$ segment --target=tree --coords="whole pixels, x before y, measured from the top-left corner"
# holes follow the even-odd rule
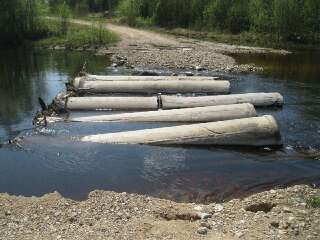
[[[272,8],[274,0],[251,0],[250,3],[249,9],[250,13],[249,13],[251,25],[252,30],[259,32],[270,33],[273,31],[273,24],[274,26],[273,19],[273,8]]]
[[[249,12],[248,7],[249,9],[249,2],[246,0],[234,0],[232,3],[230,9],[229,7],[227,18],[228,28],[231,32],[236,34],[249,29],[250,25]]]
[[[307,34],[309,35],[314,43],[319,42],[320,38],[320,1],[318,0],[305,0],[304,10],[303,14],[305,17],[305,25]]]
[[[215,29],[224,30],[227,28],[227,20],[229,9],[231,5],[231,0],[211,0],[207,6],[205,10],[205,13],[207,24]]]
[[[123,17],[124,17],[126,22],[131,26],[133,26],[136,24],[136,20],[137,18],[140,14],[140,1],[134,0],[122,0],[119,5],[118,8],[118,10]]]

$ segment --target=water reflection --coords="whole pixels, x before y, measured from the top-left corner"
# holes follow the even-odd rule
[[[0,142],[13,137],[21,130],[31,127],[32,118],[39,107],[37,99],[41,97],[49,104],[55,95],[64,87],[64,83],[71,77],[75,76],[86,61],[88,70],[94,72],[101,71],[104,67],[108,65],[108,60],[103,57],[93,56],[85,53],[67,52],[32,51],[28,49],[15,49],[1,50],[0,59]]]
[[[304,51],[282,56],[269,54],[267,55],[239,55],[235,57],[239,64],[252,63],[265,68],[264,73],[259,75],[251,75],[242,77],[236,87],[241,91],[246,91],[247,89],[259,91],[278,91],[284,95],[285,103],[284,108],[280,111],[263,111],[267,113],[275,114],[280,123],[286,144],[298,148],[305,148],[312,147],[318,149],[320,148],[320,99],[319,95],[320,89],[320,82],[319,78],[320,74],[320,51]]]

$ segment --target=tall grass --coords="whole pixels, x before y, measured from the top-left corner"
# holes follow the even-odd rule
[[[32,40],[40,38],[47,34],[48,29],[44,21],[41,17],[47,12],[47,6],[45,0],[1,0],[0,5],[0,45],[14,45],[19,44],[25,40]]]
[[[61,23],[58,21],[49,20],[48,24],[51,35],[50,37],[42,39],[36,42],[35,45],[41,47],[46,47],[63,46],[69,49],[75,49],[81,47],[88,46],[86,45],[93,46],[105,46],[114,43],[119,39],[117,35],[109,31],[103,27],[102,23],[98,24],[95,24],[91,26],[83,26],[76,24],[70,23],[67,31],[65,34],[61,34]]]

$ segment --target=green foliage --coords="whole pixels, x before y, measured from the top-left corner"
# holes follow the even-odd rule
[[[249,6],[249,1],[247,0],[238,0],[233,3],[228,11],[227,19],[228,23],[228,27],[231,32],[236,34],[248,30],[250,25],[249,18],[249,14],[248,10]]]
[[[137,18],[141,23],[141,18],[148,19],[148,23],[153,23],[158,26],[174,28],[178,27],[195,29],[199,30],[216,31],[237,34],[249,31],[272,36],[273,39],[279,42],[285,42],[289,41],[307,43],[319,43],[320,39],[320,0],[121,0],[119,7],[119,15],[130,25],[137,25]]]
[[[254,37],[254,33],[260,36],[270,36],[272,41],[277,40],[278,43],[295,42],[318,44],[320,40],[320,0],[315,0],[0,0],[0,42],[20,42],[24,39],[35,38],[48,34],[48,29],[41,17],[50,11],[61,17],[60,34],[64,34],[68,32],[70,14],[93,13],[100,12],[101,16],[111,16],[115,11],[122,21],[132,26],[147,26],[154,25],[169,28],[184,28],[224,34],[236,34]]]
[[[118,8],[118,10],[120,14],[123,18],[126,23],[131,26],[135,26],[136,25],[136,21],[140,14],[140,1],[138,0],[122,0],[119,5]]]
[[[32,39],[39,38],[47,33],[47,29],[41,17],[43,15],[47,12],[46,4],[44,0],[1,0],[0,5],[0,44],[16,44],[20,43],[26,39]]]
[[[251,24],[251,29],[260,32],[271,32],[273,29],[273,1],[275,0],[256,0],[254,1],[250,1],[250,5],[249,7],[250,13],[249,13]]]
[[[82,26],[75,24],[70,24],[67,32],[65,35],[61,35],[59,29],[60,31],[60,23],[55,21],[50,21],[49,29],[53,36],[37,41],[39,42],[35,42],[36,46],[44,47],[59,46],[64,46],[68,49],[75,49],[86,45],[93,46],[103,46],[108,45],[117,41],[118,41],[118,37],[113,33],[102,27],[102,22],[94,26]]]
[[[313,208],[320,208],[320,196],[313,196],[308,198],[307,197],[306,202],[307,206]]]
[[[70,23],[71,13],[70,7],[65,3],[67,2],[63,2],[57,6],[57,15],[59,16],[60,20],[60,32],[63,36],[64,35],[67,33],[68,29]]]
[[[208,25],[212,28],[214,29],[223,30],[227,28],[227,18],[230,5],[230,0],[213,0],[215,1],[210,1],[208,5],[206,6],[205,7],[204,13],[207,20]]]

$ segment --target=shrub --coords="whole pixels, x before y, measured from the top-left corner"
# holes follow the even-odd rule
[[[307,206],[313,208],[320,208],[320,196],[313,196],[308,198],[307,197],[306,202]]]

